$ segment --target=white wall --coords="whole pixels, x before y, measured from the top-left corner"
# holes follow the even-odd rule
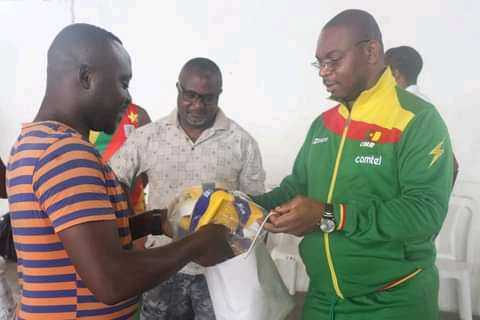
[[[459,179],[467,184],[466,190],[480,197],[476,183],[480,183],[480,141],[477,104],[480,99],[480,46],[477,41],[480,37],[480,24],[478,20],[480,2],[472,0],[445,1],[431,0],[417,1],[343,0],[335,1],[251,0],[141,1],[113,0],[109,1],[77,0],[74,7],[76,21],[93,23],[111,30],[121,38],[132,57],[134,74],[130,90],[136,102],[145,107],[154,119],[167,114],[175,105],[175,82],[182,64],[191,57],[206,56],[216,61],[224,72],[224,92],[221,98],[221,104],[227,114],[236,120],[256,137],[263,153],[269,186],[276,184],[289,172],[297,151],[313,118],[332,104],[324,98],[328,96],[310,63],[313,59],[317,35],[325,22],[342,9],[361,7],[373,13],[382,28],[386,47],[408,44],[417,48],[424,57],[425,64],[420,83],[425,93],[435,101],[449,126],[456,152],[461,166]],[[20,123],[30,121],[34,116],[42,97],[45,86],[46,51],[55,34],[71,20],[70,0],[32,1],[0,1],[0,27],[2,31],[0,50],[3,71],[0,80],[0,155],[4,160],[18,132]],[[449,296],[442,300],[442,304],[450,308],[454,306]],[[0,210],[6,208],[5,203],[0,203]],[[477,291],[475,301],[480,301]]]

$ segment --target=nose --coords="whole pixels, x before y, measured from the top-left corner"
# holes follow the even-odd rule
[[[202,97],[197,97],[191,104],[191,108],[196,109],[200,109],[204,107],[205,107],[205,105],[203,101]]]
[[[319,76],[323,78],[331,74],[331,68],[330,68],[326,65],[322,65],[322,63],[319,67]]]

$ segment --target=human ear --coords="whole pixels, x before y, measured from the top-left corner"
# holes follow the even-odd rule
[[[91,88],[92,75],[91,71],[88,65],[84,64],[82,64],[79,69],[79,80],[81,87],[87,90]]]
[[[381,52],[382,54],[383,49],[379,41],[373,40],[372,40],[368,42],[368,43],[365,47],[365,49],[367,57],[367,62],[370,64],[377,64],[380,58]]]

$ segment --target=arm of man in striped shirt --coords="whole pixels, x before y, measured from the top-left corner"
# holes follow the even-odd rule
[[[53,226],[78,273],[88,287],[100,301],[106,304],[113,304],[138,295],[168,278],[192,260],[208,265],[217,263],[232,255],[231,250],[226,241],[226,229],[217,225],[208,226],[191,236],[167,246],[148,250],[126,250],[122,245],[128,244],[128,237],[120,233],[121,227],[129,227],[127,222],[122,225],[128,214],[128,207],[120,185],[107,166],[103,165],[92,146],[73,138],[68,138],[59,143],[54,143],[39,161],[33,177],[34,190],[43,212],[47,214]]]

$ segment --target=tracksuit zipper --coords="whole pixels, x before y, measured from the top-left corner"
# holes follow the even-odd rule
[[[346,120],[342,134],[339,149],[338,149],[333,172],[330,184],[329,191],[327,199],[327,203],[332,204],[333,193],[335,188],[336,180],[338,173],[339,166],[341,159],[351,119],[351,113],[350,111],[348,117]],[[324,232],[323,236],[324,242],[324,248],[327,261],[331,276],[333,287],[337,296],[342,299],[345,299],[340,288],[335,270],[331,253],[330,248],[329,234]]]

